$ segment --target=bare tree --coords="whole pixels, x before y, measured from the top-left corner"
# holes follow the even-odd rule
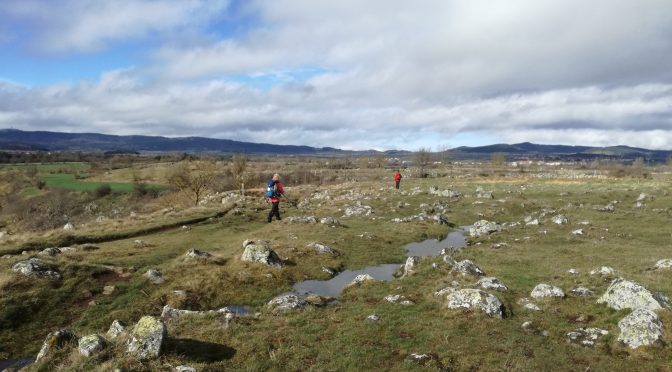
[[[502,167],[506,163],[507,157],[506,159],[506,154],[500,152],[496,152],[491,154],[491,162],[493,166],[498,167]]]
[[[378,152],[374,157],[374,163],[377,168],[383,168],[387,163],[387,161],[385,157],[385,154],[381,152]]]
[[[216,174],[215,169],[215,164],[211,162],[202,161],[200,162],[183,162],[179,163],[168,179],[170,185],[177,190],[189,193],[193,196],[195,206],[197,206],[205,192],[213,186]]]
[[[431,160],[431,153],[429,149],[423,147],[418,150],[415,154],[415,162],[419,169],[420,177],[425,179],[427,175],[425,171]]]
[[[244,155],[238,154],[233,156],[231,168],[231,172],[233,176],[236,187],[240,190],[244,196],[244,185],[246,177],[247,163],[247,159]]]

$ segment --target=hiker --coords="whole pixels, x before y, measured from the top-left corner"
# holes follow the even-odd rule
[[[395,172],[393,179],[394,178],[395,185],[396,189],[399,189],[400,185],[400,182],[402,178],[401,172],[400,174],[399,170],[396,170],[396,174]]]
[[[268,184],[266,196],[268,197],[272,205],[271,211],[269,213],[267,221],[270,223],[274,215],[277,219],[277,220],[281,220],[279,209],[279,205],[280,199],[284,192],[284,190],[279,180],[279,174],[274,174],[272,179],[268,181]]]

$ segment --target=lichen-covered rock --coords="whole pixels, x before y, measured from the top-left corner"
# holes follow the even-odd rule
[[[295,294],[285,294],[276,297],[269,301],[268,306],[275,312],[284,312],[288,311],[301,310],[305,308],[309,305],[307,301]]]
[[[38,253],[38,254],[46,256],[54,257],[62,253],[62,252],[59,248],[53,247],[49,248],[47,248]]]
[[[494,199],[494,195],[493,191],[484,190],[482,187],[478,187],[476,190],[475,195],[476,198],[489,199]]]
[[[477,285],[484,289],[490,289],[502,292],[503,291],[508,291],[508,287],[497,278],[495,277],[485,277],[478,280]]]
[[[416,256],[409,256],[403,266],[403,276],[409,276],[414,274],[417,265],[420,261],[420,257]]]
[[[116,338],[125,332],[126,332],[127,325],[122,321],[118,320],[114,320],[110,326],[107,333],[107,336],[112,339]]]
[[[195,249],[191,249],[184,255],[189,259],[206,259],[212,256],[209,252],[202,251]]]
[[[241,257],[241,260],[247,262],[254,262],[261,263],[274,268],[281,268],[282,262],[280,258],[275,251],[272,250],[268,242],[263,241],[256,243],[249,243],[244,247],[244,251]]]
[[[163,279],[162,273],[157,270],[151,269],[150,269],[145,273],[145,277],[147,277],[150,282],[154,284],[160,284],[164,282],[164,277]]]
[[[358,205],[346,207],[344,211],[344,217],[359,216],[369,216],[374,213],[373,208],[367,205],[362,205],[360,202]]]
[[[13,265],[12,269],[13,271],[29,277],[41,278],[45,278],[53,281],[57,281],[61,279],[61,275],[56,271],[52,270],[47,264],[40,260],[36,258],[31,258],[27,260],[20,261]]]
[[[469,229],[470,236],[474,237],[478,237],[490,234],[496,232],[501,231],[502,227],[495,222],[491,222],[486,220],[481,220],[474,223]]]
[[[384,300],[390,303],[400,304],[405,305],[412,305],[415,303],[412,301],[407,299],[405,296],[401,295],[387,295],[389,296],[385,296]]]
[[[669,299],[661,294],[651,292],[639,284],[622,278],[618,278],[613,280],[605,292],[597,301],[597,303],[605,303],[610,307],[617,310],[626,309],[635,309],[642,308],[650,310],[657,310],[670,307],[670,303]]]
[[[97,334],[93,334],[80,338],[78,343],[79,353],[85,357],[89,357],[98,352],[103,350],[106,346],[107,342],[103,337]]]
[[[657,261],[655,265],[655,268],[658,269],[668,269],[672,268],[672,259],[662,259],[658,261]]]
[[[606,276],[604,277],[614,276],[616,271],[612,268],[607,266],[601,266],[601,267],[591,270],[589,274],[591,275]]]
[[[577,236],[581,236],[585,234],[583,229],[576,229],[571,232],[571,234]]]
[[[502,318],[503,314],[502,310],[503,306],[502,302],[497,297],[479,289],[461,289],[450,292],[446,296],[446,306],[450,309],[477,309],[486,313],[489,317]]]
[[[176,372],[194,372],[198,371],[193,367],[189,366],[184,366],[180,365],[175,368]]]
[[[348,287],[358,285],[368,281],[375,281],[377,280],[370,275],[368,274],[360,274],[355,277],[347,286]]]
[[[462,196],[463,195],[459,192],[455,190],[449,189],[442,190],[434,186],[430,186],[429,189],[429,194],[436,195],[444,197],[453,198],[457,198]]]
[[[433,355],[427,354],[412,353],[405,358],[405,362],[419,365],[425,368],[431,367],[438,363],[436,359]]]
[[[167,330],[163,321],[158,318],[150,316],[143,316],[135,326],[131,332],[127,348],[127,352],[142,361],[158,357],[161,353],[164,341],[167,335]]]
[[[339,220],[333,217],[332,217],[328,216],[330,217],[325,217],[321,219],[320,218],[320,223],[323,224],[330,226],[339,226],[341,225]]]
[[[655,344],[661,339],[663,331],[663,325],[656,313],[650,310],[642,308],[637,308],[630,314],[618,322],[620,333],[617,340],[622,342],[631,348],[635,349],[641,346],[647,346]]]
[[[300,223],[311,224],[315,224],[317,223],[317,219],[313,216],[294,216],[286,218],[287,223]]]
[[[537,285],[531,292],[530,296],[534,298],[546,298],[550,297],[563,298],[565,297],[565,293],[561,288],[542,283]]]
[[[57,331],[52,332],[47,335],[39,352],[36,357],[35,361],[37,362],[52,352],[56,349],[62,348],[72,343],[76,343],[78,341],[78,337],[70,330],[66,329],[62,329]]]
[[[482,276],[486,274],[479,267],[469,260],[464,260],[456,263],[451,270],[451,273],[455,273],[463,275]]]
[[[75,227],[74,226],[71,222],[66,223],[63,227],[63,230],[69,231],[70,230],[74,230]]]
[[[324,244],[318,243],[312,243],[308,245],[310,246],[309,247],[314,249],[317,253],[321,254],[325,254],[336,255],[338,254],[336,250],[329,246]]]
[[[568,218],[565,216],[561,214],[559,214],[557,215],[552,217],[552,222],[559,225],[566,224],[569,222]]]
[[[584,347],[590,347],[592,348],[599,339],[607,335],[608,335],[608,331],[603,329],[595,328],[579,328],[566,334],[569,343],[579,344]]]
[[[578,287],[574,288],[570,291],[574,296],[581,297],[590,297],[594,295],[594,292],[588,288],[582,287]]]

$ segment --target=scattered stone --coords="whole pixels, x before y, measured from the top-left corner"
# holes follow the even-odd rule
[[[285,294],[276,297],[270,301],[269,301],[268,305],[274,313],[290,311],[301,310],[305,308],[309,305],[307,301],[295,294]]]
[[[70,222],[66,223],[63,227],[63,230],[74,230],[75,228],[75,226]]]
[[[658,261],[657,261],[655,265],[655,268],[658,269],[668,269],[672,268],[672,259],[662,259]]]
[[[487,191],[482,188],[483,187],[478,187],[476,190],[475,197],[481,199],[494,199],[494,195],[493,191]]]
[[[526,330],[530,330],[534,329],[534,325],[533,325],[532,321],[524,321],[526,322],[522,323],[521,328],[522,328]]]
[[[584,230],[582,229],[576,229],[571,232],[571,234],[577,236],[581,236],[585,234]]]
[[[533,219],[525,222],[527,223],[524,223],[528,226],[534,226],[541,225],[541,222],[537,219]]]
[[[368,321],[372,321],[375,322],[380,320],[380,317],[374,314],[370,315],[367,318]]]
[[[248,245],[244,245],[244,251],[241,257],[241,260],[247,262],[258,262],[277,269],[281,268],[282,262],[280,258],[275,251],[272,250],[269,243],[265,241],[261,241],[256,244],[246,241]]]
[[[479,267],[469,260],[463,260],[456,263],[451,270],[451,273],[455,273],[465,275],[479,276],[483,276],[486,274]]]
[[[455,190],[449,189],[441,190],[434,186],[430,186],[429,189],[429,194],[436,195],[444,197],[453,198],[457,198],[462,196],[463,195],[459,192]]]
[[[602,266],[600,267],[590,271],[589,275],[597,275],[605,277],[610,277],[615,275],[615,271],[613,268],[606,266]]]
[[[420,261],[420,257],[416,256],[409,256],[406,261],[406,262],[403,266],[403,277],[408,276],[415,274],[415,269],[417,265]]]
[[[12,270],[25,276],[39,278],[45,278],[53,281],[57,281],[61,279],[61,274],[56,271],[52,270],[47,264],[40,260],[36,258],[31,258],[27,260],[20,261],[13,265]]]
[[[663,330],[663,325],[658,316],[655,312],[644,308],[639,308],[634,310],[631,314],[620,320],[618,324],[620,332],[617,340],[622,342],[631,348],[635,349],[641,346],[648,346],[658,343],[662,336]]]
[[[532,291],[530,295],[534,298],[543,298],[554,297],[565,298],[565,293],[561,288],[542,283],[537,285]]]
[[[501,231],[501,226],[495,222],[491,222],[486,220],[479,220],[472,225],[469,229],[470,236],[474,237],[478,237],[490,234],[496,232]]]
[[[670,307],[670,302],[668,298],[658,293],[652,293],[639,284],[622,278],[618,278],[613,280],[605,292],[597,301],[597,303],[605,303],[610,307],[616,310],[627,309],[625,308],[634,309],[642,308],[650,310],[657,310]]]
[[[324,265],[321,269],[321,271],[326,273],[330,275],[332,277],[336,275],[336,271],[330,268],[324,267]]]
[[[294,216],[286,218],[286,221],[290,223],[300,223],[311,224],[315,224],[317,223],[317,219],[313,216]]]
[[[137,248],[143,248],[149,246],[142,240],[134,240],[134,247]]]
[[[405,305],[412,305],[415,303],[412,301],[408,300],[405,296],[401,295],[389,295],[384,298],[384,300],[390,303],[400,304]]]
[[[443,257],[443,261],[447,264],[451,266],[453,266],[457,264],[457,261],[453,259],[450,255],[444,255]]]
[[[145,275],[149,280],[151,282],[154,284],[160,284],[164,282],[165,281],[160,271],[153,269],[149,269],[145,274]]]
[[[494,277],[485,277],[478,280],[477,285],[484,289],[490,289],[502,292],[504,291],[508,291],[508,287],[501,282],[498,278]]]
[[[502,242],[498,243],[496,243],[492,245],[492,248],[497,249],[509,247],[509,244]]]
[[[595,294],[594,293],[593,291],[587,288],[583,287],[572,288],[571,292],[574,296],[581,297],[591,297]]]
[[[610,203],[605,206],[599,206],[595,208],[596,210],[604,212],[614,212],[615,208],[613,203],[614,202]]]
[[[608,335],[608,331],[603,329],[595,328],[579,328],[566,334],[569,343],[578,344],[584,347],[588,347],[592,348],[599,339],[604,336]]]
[[[341,225],[339,220],[333,217],[325,217],[321,219],[320,218],[320,223],[323,224],[330,226],[339,226]]]
[[[375,281],[377,280],[368,274],[360,274],[355,277],[346,287],[348,287],[362,284],[363,283],[369,281]]]
[[[60,247],[62,248],[58,248],[63,254],[68,253],[72,253],[77,251],[77,248],[71,247]]]
[[[57,255],[62,253],[62,252],[59,248],[53,247],[51,248],[47,248],[38,253],[38,254],[52,257],[57,256]]]
[[[366,205],[362,205],[359,201],[358,204],[354,206],[350,206],[345,208],[344,212],[344,216],[346,217],[357,216],[369,216],[374,213],[372,207]]]
[[[116,291],[116,287],[112,285],[107,285],[109,286],[104,286],[102,294],[107,296],[111,295]]]
[[[187,366],[183,366],[181,365],[176,367],[176,372],[197,372],[197,370],[193,367]]]
[[[542,311],[540,307],[539,306],[535,304],[530,302],[531,303],[527,303],[523,306],[526,310],[533,311],[537,312]]]
[[[566,224],[570,221],[568,219],[565,215],[559,214],[553,217],[552,218],[552,222],[559,225]]]
[[[427,366],[430,364],[435,362],[435,358],[431,355],[427,354],[422,354],[412,353],[405,358],[406,363],[412,363],[417,364],[423,366]]]
[[[190,249],[185,255],[187,259],[207,259],[212,256],[209,252],[202,251],[195,249]]]
[[[644,193],[640,193],[639,197],[636,200],[637,202],[641,202],[646,200],[649,196],[648,194]]]
[[[577,269],[572,268],[568,270],[567,273],[571,275],[578,275],[579,273]]]
[[[174,308],[169,305],[165,305],[162,310],[161,317],[163,319],[175,319],[184,316],[200,316],[208,314],[208,313],[213,314],[216,312],[212,311],[200,311],[188,310],[178,309]]]
[[[108,329],[107,336],[112,339],[116,338],[125,332],[126,332],[127,325],[122,321],[118,320],[114,320],[110,326],[109,331]]]
[[[127,348],[127,352],[142,361],[158,357],[161,353],[162,346],[164,341],[167,336],[167,330],[163,321],[158,318],[150,316],[143,316],[135,326],[131,332]]]
[[[318,307],[322,307],[328,305],[330,302],[334,301],[334,297],[326,297],[314,294],[310,294],[305,296],[304,300],[310,305]]]
[[[319,243],[312,243],[307,246],[313,248],[317,253],[322,254],[338,255],[337,251],[331,247],[327,245]]]
[[[78,341],[78,337],[70,330],[66,329],[62,329],[57,331],[52,332],[47,335],[39,352],[36,357],[35,362],[37,362],[55,350],[62,348],[69,344],[74,343]]]
[[[461,289],[450,292],[446,296],[446,304],[449,309],[478,309],[484,312],[491,317],[502,318],[503,314],[503,305],[498,298],[480,289]]]
[[[98,352],[103,350],[106,346],[107,342],[103,337],[97,334],[93,334],[80,338],[78,343],[79,353],[85,357],[89,357]]]

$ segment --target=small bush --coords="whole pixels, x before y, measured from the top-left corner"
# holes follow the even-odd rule
[[[99,198],[106,196],[111,194],[112,192],[111,186],[108,184],[104,184],[97,187],[94,191],[94,195]]]

